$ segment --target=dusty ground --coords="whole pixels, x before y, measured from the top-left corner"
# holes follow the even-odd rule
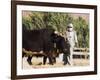
[[[63,65],[62,59],[62,55],[60,55],[58,59],[57,57],[57,61],[56,64],[52,65],[49,65],[48,63],[48,59],[46,65],[44,65],[42,64],[43,58],[39,58],[33,57],[32,60],[32,65],[30,66],[27,62],[27,58],[24,57],[23,59],[22,66],[23,69],[38,68],[45,68],[58,67],[65,67],[70,66],[72,65]],[[89,60],[87,59],[74,59],[73,61],[73,65],[72,66],[85,66],[89,65]]]

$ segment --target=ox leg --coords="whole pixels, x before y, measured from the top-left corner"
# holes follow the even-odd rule
[[[53,61],[55,64],[56,62],[56,58],[54,56]]]
[[[47,60],[47,57],[45,55],[43,58],[43,65],[45,65]]]
[[[63,57],[64,65],[69,64],[70,65],[68,58],[71,58],[66,54],[64,54]]]
[[[27,60],[30,65],[32,65],[31,59],[32,61],[32,56],[28,56],[28,59]]]
[[[47,57],[49,58],[49,64],[53,65],[53,60],[52,56]]]
[[[49,64],[53,65],[53,62],[51,58],[49,56]]]
[[[25,55],[26,57],[26,53],[22,52],[22,59]]]

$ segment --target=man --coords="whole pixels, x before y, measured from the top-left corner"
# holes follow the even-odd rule
[[[78,40],[77,42],[77,37],[76,32],[73,28],[73,24],[71,23],[69,24],[68,25],[65,33],[66,39],[68,39],[70,46],[70,56],[69,61],[72,66],[73,64],[73,49],[76,43],[77,46]],[[67,57],[64,53],[63,57],[64,65],[68,64],[67,63],[66,59]]]

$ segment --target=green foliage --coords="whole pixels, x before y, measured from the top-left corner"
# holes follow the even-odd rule
[[[80,17],[78,18],[73,21],[74,27],[77,33],[79,45],[79,47],[89,47],[89,26],[86,22],[82,17]]]
[[[78,38],[78,41],[79,47],[89,47],[89,26],[88,24],[82,17],[74,18],[70,15],[67,13],[63,13],[49,12],[32,12],[30,13],[32,14],[27,17],[23,16],[22,18],[22,22],[25,26],[26,29],[31,30],[35,29],[48,28],[52,28],[58,31],[59,32],[64,33],[66,30],[66,28],[69,23],[73,23],[74,27],[75,31],[76,30]]]

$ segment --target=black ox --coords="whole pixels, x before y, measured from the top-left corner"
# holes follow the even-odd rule
[[[69,53],[69,47],[70,49],[69,43],[64,39],[65,38],[61,36],[54,33],[55,30],[53,29],[45,29],[33,30],[29,30],[23,29],[22,38],[22,45],[23,49],[27,50],[25,51],[37,52],[36,54],[32,53],[28,55],[28,59],[27,60],[29,64],[32,64],[31,60],[33,56],[43,56],[43,64],[45,64],[48,57],[49,61],[49,63],[53,65],[54,63],[55,61],[56,63],[56,57],[59,56],[59,53],[63,53],[69,55],[67,56],[71,55]],[[24,50],[22,53],[24,54],[22,55],[23,57],[28,53],[25,53]],[[41,50],[43,53],[40,54]],[[67,61],[69,64],[68,60]]]

